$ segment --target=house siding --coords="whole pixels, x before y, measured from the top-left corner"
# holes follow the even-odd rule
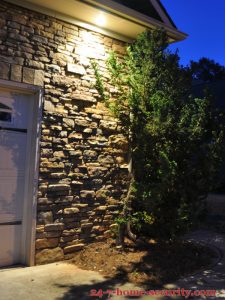
[[[39,187],[38,192],[37,205],[36,248],[36,264],[47,263],[70,258],[87,243],[96,240],[102,240],[110,236],[111,230],[115,225],[114,220],[122,207],[122,200],[126,193],[127,183],[127,174],[128,144],[122,133],[120,125],[101,102],[94,86],[95,79],[93,70],[90,63],[91,59],[98,61],[106,83],[110,80],[104,64],[108,54],[112,49],[120,56],[124,56],[125,43],[95,32],[89,31],[69,23],[1,1],[0,6],[0,79],[26,83],[43,87],[44,93],[44,101],[40,153]]]

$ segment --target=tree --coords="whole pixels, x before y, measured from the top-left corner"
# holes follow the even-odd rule
[[[189,95],[191,84],[191,77],[179,64],[179,58],[177,54],[170,53],[167,49],[167,34],[161,30],[154,30],[145,32],[138,36],[137,40],[127,48],[127,54],[123,60],[119,59],[113,52],[108,61],[108,69],[111,76],[111,84],[117,88],[118,96],[112,100],[101,76],[97,63],[93,63],[96,76],[96,86],[102,99],[120,121],[129,140],[131,148],[132,165],[131,182],[124,204],[124,208],[119,219],[121,233],[124,229],[124,223],[139,224],[144,223],[148,233],[152,236],[157,234],[161,237],[173,238],[188,230],[198,217],[203,207],[203,200],[205,196],[215,183],[218,169],[224,154],[224,127],[222,123],[224,116],[213,111],[208,98],[196,99]]]
[[[189,69],[192,75],[193,80],[200,80],[204,82],[211,82],[217,80],[225,79],[225,67],[217,63],[213,60],[203,57],[196,62],[191,60]]]

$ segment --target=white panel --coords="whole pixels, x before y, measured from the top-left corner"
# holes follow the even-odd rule
[[[20,248],[21,232],[21,225],[15,225],[13,226],[0,226],[0,266],[6,266],[16,264],[20,262],[20,258],[21,252]]]
[[[27,165],[27,132],[26,132],[28,125],[30,104],[28,95],[19,94],[8,92],[0,91],[0,102],[11,108],[12,112],[12,122],[0,122],[0,127],[5,128],[6,129],[0,129],[0,266],[12,265],[20,262],[21,254],[21,247],[22,225],[16,225],[12,222],[19,222],[23,223],[23,212],[25,189],[25,177]]]
[[[0,131],[0,223],[3,222],[19,221],[22,220],[22,216],[24,195],[24,182],[25,176],[26,154],[26,146],[27,134],[23,133],[16,132],[4,130],[5,131]]]
[[[6,130],[1,130],[0,133],[0,176],[4,176],[5,178],[6,172],[12,172],[16,175],[20,174],[24,174],[25,169],[26,157],[26,152],[27,134],[25,133],[18,132]]]
[[[30,98],[28,95],[12,93],[11,96],[14,100],[13,104],[14,122],[14,126],[17,128],[27,128],[28,124],[29,115],[30,105]]]
[[[23,206],[24,182],[24,177],[10,178],[11,177],[1,178],[0,176],[0,224],[2,223],[16,221],[21,221],[22,219]]]

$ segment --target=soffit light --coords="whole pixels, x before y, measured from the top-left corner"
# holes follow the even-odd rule
[[[103,14],[99,14],[96,18],[95,21],[96,25],[102,27],[106,25],[106,18]]]

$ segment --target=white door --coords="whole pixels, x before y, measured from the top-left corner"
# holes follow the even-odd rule
[[[26,176],[28,149],[28,129],[30,105],[29,97],[24,94],[14,93],[0,90],[0,266],[6,266],[21,263],[21,257],[22,233],[24,201],[26,188]]]

